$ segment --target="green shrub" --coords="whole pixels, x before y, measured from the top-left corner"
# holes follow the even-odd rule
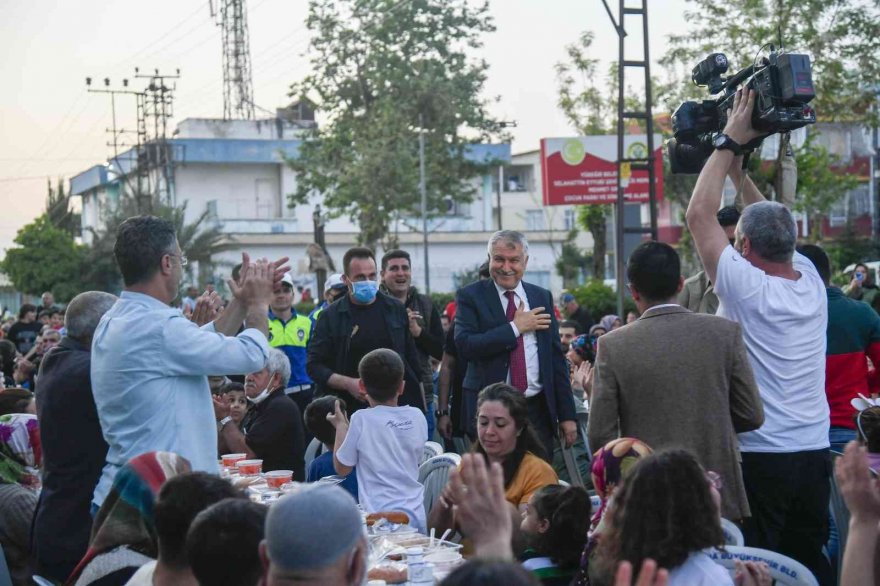
[[[595,279],[589,282],[585,285],[570,290],[580,305],[586,306],[597,323],[601,317],[610,314],[615,314],[617,310],[617,297],[613,289],[606,285],[601,280]],[[635,304],[631,298],[627,296],[624,301],[624,313],[631,311],[636,311]],[[625,315],[621,315],[621,319],[625,320]]]
[[[430,295],[432,301],[437,308],[440,313],[442,313],[448,304],[450,302],[454,300],[455,294],[447,292],[432,292]]]

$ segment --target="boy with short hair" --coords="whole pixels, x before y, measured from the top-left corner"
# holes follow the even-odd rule
[[[304,418],[307,430],[324,445],[324,452],[312,461],[308,468],[306,482],[315,482],[327,476],[336,475],[333,458],[333,453],[336,435],[336,430],[327,417],[334,413],[337,399],[333,396],[326,396],[312,400],[306,409]],[[340,486],[350,493],[357,503],[358,497],[357,469],[353,468]],[[344,406],[341,407],[344,414]]]
[[[409,513],[411,524],[423,532],[427,529],[423,499],[423,487],[418,481],[419,462],[427,439],[427,424],[424,414],[414,407],[397,405],[398,397],[404,392],[404,363],[395,351],[387,349],[376,349],[364,356],[359,365],[359,390],[366,395],[370,408],[355,412],[349,422],[338,401],[334,412],[326,417],[336,428],[334,459],[334,468],[339,475],[347,475],[354,466],[358,467],[359,502],[369,512],[396,510]]]
[[[229,414],[232,420],[232,423],[239,427],[248,407],[248,401],[245,392],[244,387],[241,383],[229,382],[222,386],[217,394],[228,404],[230,409]],[[220,455],[230,453],[230,449],[225,440],[222,434],[218,432],[218,450]]]

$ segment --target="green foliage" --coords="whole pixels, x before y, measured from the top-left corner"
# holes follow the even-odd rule
[[[602,317],[609,314],[615,314],[617,310],[617,297],[613,289],[605,284],[600,280],[594,279],[583,286],[570,290],[579,304],[587,307],[593,317],[597,322]],[[624,312],[632,311],[636,310],[634,302],[631,298],[626,297],[624,301]],[[626,316],[620,316],[622,319]]]
[[[586,274],[588,266],[592,266],[592,257],[581,251],[574,241],[577,235],[577,230],[573,229],[568,234],[565,240],[562,244],[560,253],[555,263],[555,267],[558,273],[563,280],[563,287],[567,289],[577,286],[581,281],[582,277]]]
[[[587,205],[577,206],[576,222],[578,226],[590,232],[593,239],[592,264],[592,275],[596,278],[601,280],[605,275],[605,260],[607,252],[607,219],[612,207],[609,203],[602,205]]]
[[[186,204],[176,207],[165,204],[157,197],[144,194],[121,195],[116,205],[109,208],[104,218],[104,229],[97,231],[92,230],[93,240],[87,251],[87,257],[81,280],[84,284],[81,290],[99,290],[116,293],[122,288],[122,279],[115,261],[113,250],[119,225],[129,217],[145,214],[150,214],[170,221],[174,226],[180,247],[191,263],[198,262],[200,275],[188,274],[187,280],[203,283],[213,277],[212,256],[235,246],[220,230],[218,226],[207,223],[207,210],[191,223],[185,223]],[[188,272],[193,269],[191,264],[186,267]]]
[[[453,282],[456,289],[457,289],[473,282],[479,280],[479,270],[482,263],[481,263],[469,268],[465,268],[460,271],[453,273]]]
[[[861,236],[856,232],[852,224],[848,224],[844,232],[833,241],[824,247],[831,262],[831,267],[834,274],[833,280],[838,284],[842,285],[849,282],[849,277],[843,275],[842,271],[851,264],[880,259],[880,242],[874,241],[870,238]]]
[[[47,191],[46,210],[45,214],[51,224],[56,227],[67,232],[75,237],[81,235],[81,215],[72,211],[71,206],[70,195],[65,193],[63,180],[59,178],[54,189],[51,182],[47,180]]]
[[[690,70],[710,53],[720,51],[726,54],[731,64],[731,73],[753,63],[760,48],[767,43],[779,44],[778,30],[787,49],[792,52],[805,52],[811,55],[816,98],[811,103],[821,118],[827,120],[861,120],[867,116],[869,107],[874,100],[873,89],[880,81],[880,61],[876,58],[880,51],[880,4],[863,0],[735,0],[721,4],[712,0],[689,0],[690,7],[682,21],[690,24],[682,32],[668,36],[668,49],[659,63],[671,74],[670,82],[659,90],[670,112],[684,99],[706,94],[700,90],[696,91],[690,80]]]
[[[298,157],[286,161],[298,174],[297,191],[289,196],[289,206],[303,203],[316,191],[324,195],[324,203],[333,216],[347,215],[360,226],[359,242],[375,248],[380,241],[394,241],[393,220],[413,215],[420,209],[418,128],[424,129],[428,210],[441,210],[446,196],[465,203],[475,195],[469,180],[483,173],[494,161],[472,162],[465,156],[471,145],[498,135],[499,123],[489,115],[486,102],[480,97],[487,77],[488,63],[469,57],[482,46],[481,34],[494,31],[487,4],[458,0],[310,0],[307,24],[312,36],[310,50],[312,73],[292,86],[291,96],[311,100],[326,117],[326,123],[304,135]]]
[[[804,145],[795,151],[798,170],[798,179],[797,196],[793,206],[795,210],[808,213],[812,225],[809,234],[811,241],[820,241],[822,220],[830,211],[833,205],[859,184],[857,176],[834,169],[842,167],[840,158],[829,153],[825,147],[814,142],[818,133],[810,132]]]
[[[300,302],[293,305],[293,307],[297,314],[302,315],[308,316],[317,306],[311,302]]]
[[[430,297],[433,303],[437,308],[439,312],[443,313],[444,310],[449,303],[454,300],[456,294],[448,292],[435,292],[431,291]]]
[[[0,269],[8,275],[17,290],[27,294],[38,295],[44,291],[52,290],[58,300],[68,301],[82,290],[80,286],[80,276],[85,255],[83,247],[76,244],[72,235],[68,232],[53,225],[44,213],[34,221],[19,230],[14,240],[16,247],[8,249],[5,257],[0,265]]]

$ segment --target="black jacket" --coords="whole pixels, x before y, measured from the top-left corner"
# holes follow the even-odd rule
[[[45,355],[41,364],[36,391],[37,410],[41,426],[40,434],[43,453],[42,490],[33,525],[32,552],[39,572],[60,581],[65,579],[84,555],[88,545],[92,521],[90,513],[92,494],[102,472],[108,447],[103,437],[92,392],[90,374],[90,349],[65,335],[58,346]]]
[[[342,374],[347,366],[352,332],[351,303],[347,295],[325,309],[317,321],[308,347],[307,372],[316,385],[316,396],[335,395],[346,400],[351,415],[355,402],[346,392],[328,387],[328,380],[332,374]],[[376,302],[384,305],[386,326],[392,342],[391,349],[397,352],[405,363],[405,390],[399,400],[399,404],[417,407],[424,412],[426,408],[419,374],[420,368],[418,352],[409,330],[407,311],[400,302],[384,293],[378,292]]]

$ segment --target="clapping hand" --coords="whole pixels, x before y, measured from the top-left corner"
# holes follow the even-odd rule
[[[187,317],[198,326],[202,326],[215,320],[222,309],[223,304],[223,300],[216,291],[208,293],[207,291],[197,298],[194,311]]]
[[[422,329],[421,325],[419,324],[419,320],[422,319],[422,315],[420,313],[410,309],[407,309],[408,319],[408,324],[410,332],[413,338],[417,338],[421,335]]]
[[[270,296],[279,285],[284,275],[290,271],[290,266],[286,264],[290,257],[283,257],[271,263],[265,258],[256,263],[266,263],[268,275],[271,280],[271,287],[269,291]],[[227,284],[234,297],[244,302],[244,288],[246,279],[253,265],[248,254],[243,252],[239,278],[238,282],[232,279],[227,280]]]
[[[735,561],[735,582],[736,586],[771,586],[773,581],[770,574],[768,565],[763,562],[750,562]]]
[[[212,395],[213,407],[216,420],[219,421],[230,415],[230,408],[228,402],[224,396],[220,396]]]
[[[836,463],[834,473],[841,493],[851,514],[851,519],[856,522],[868,522],[876,524],[880,519],[880,487],[877,480],[871,480],[869,473],[869,467],[866,450],[853,441],[846,446],[844,455]]]
[[[572,377],[572,381],[575,386],[583,389],[587,396],[589,396],[592,388],[593,366],[586,360],[575,368]]]
[[[450,472],[451,499],[456,505],[456,518],[463,534],[473,541],[477,556],[512,559],[511,543],[513,527],[510,505],[505,498],[503,474],[501,466],[497,463],[487,467],[485,458],[479,454],[464,454],[460,468],[453,468]]]
[[[668,582],[668,571],[664,569],[658,569],[656,562],[650,559],[645,559],[643,563],[637,578],[636,586],[667,586]],[[614,586],[631,586],[632,572],[632,566],[630,562],[624,561],[619,564],[615,577]]]

